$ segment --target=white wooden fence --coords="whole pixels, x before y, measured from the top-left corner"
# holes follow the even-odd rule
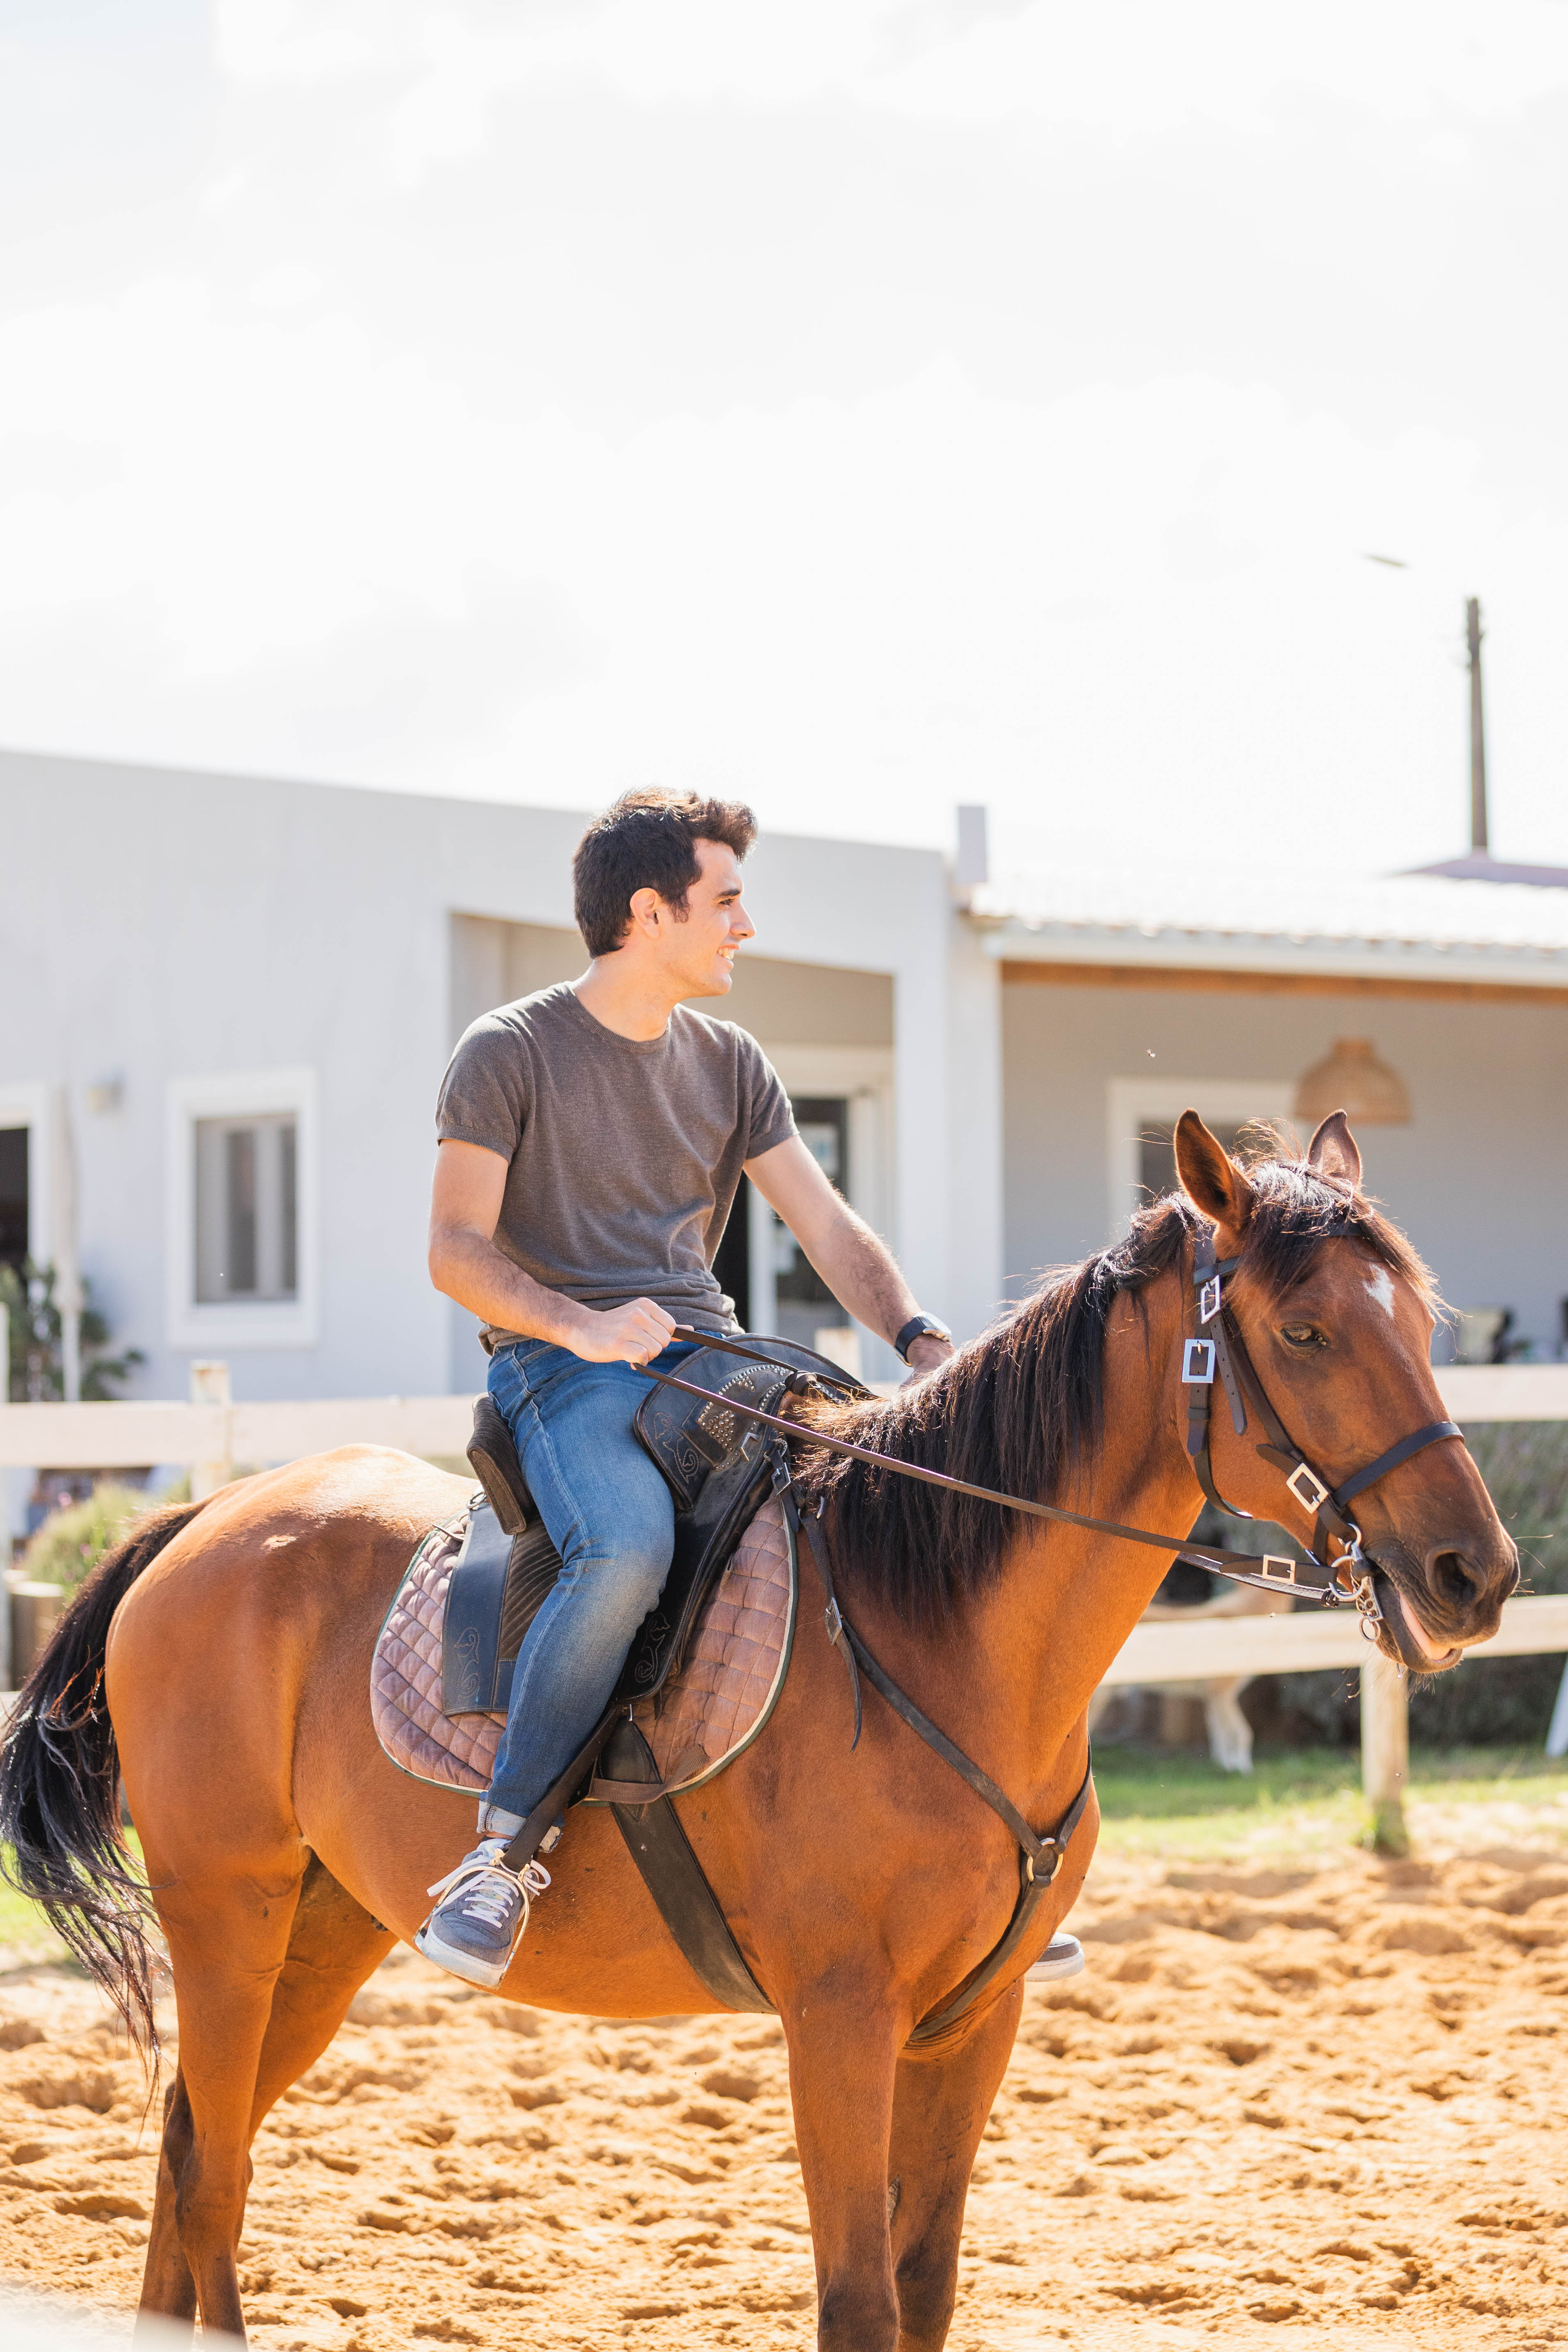
[[[0,1405],[0,1466],[99,1469],[158,1465],[188,1465],[194,1495],[210,1493],[239,1465],[274,1465],[349,1444],[378,1444],[422,1455],[461,1457],[472,1428],[471,1396],[240,1402],[230,1401],[226,1366],[193,1364],[191,1402]],[[1349,1611],[1139,1624],[1104,1679],[1118,1685],[1356,1666],[1361,1671],[1363,1787],[1383,1835],[1394,1843],[1404,1834],[1400,1810],[1407,1752],[1405,1691],[1402,1676],[1364,1643]],[[1441,1368],[1436,1375],[1446,1410],[1456,1421],[1568,1421],[1568,1364]],[[1568,1595],[1510,1601],[1500,1634],[1471,1655],[1568,1653]]]

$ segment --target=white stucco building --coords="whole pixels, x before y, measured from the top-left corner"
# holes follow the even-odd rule
[[[144,1350],[136,1393],[183,1396],[192,1358],[226,1358],[239,1398],[428,1392],[479,1384],[472,1321],[433,1294],[423,1266],[436,1088],[455,1037],[479,1010],[582,969],[568,865],[583,818],[557,811],[5,753],[0,776],[0,1255],[59,1256],[67,1222],[117,1342]],[[759,934],[721,1012],[752,1029],[779,1065],[815,1149],[900,1252],[921,1302],[969,1334],[1042,1267],[1102,1244],[1157,1166],[1138,1141],[1192,1100],[1216,1124],[1289,1111],[1299,1076],[1342,1035],[1368,1037],[1407,1089],[1410,1120],[1363,1133],[1370,1181],[1436,1265],[1451,1301],[1511,1307],[1518,1335],[1555,1353],[1568,1287],[1568,888],[1422,877],[1323,893],[1289,885],[1197,891],[1149,874],[965,878],[932,852],[767,835],[751,858],[747,896]],[[724,1267],[753,1327],[809,1331],[837,1319],[755,1202],[732,1223]],[[867,1349],[868,1372],[891,1370],[886,1350]]]

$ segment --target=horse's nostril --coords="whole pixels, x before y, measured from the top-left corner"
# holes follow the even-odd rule
[[[1452,1549],[1437,1550],[1427,1557],[1427,1574],[1434,1591],[1444,1601],[1458,1607],[1467,1605],[1479,1594],[1483,1580],[1463,1552]]]

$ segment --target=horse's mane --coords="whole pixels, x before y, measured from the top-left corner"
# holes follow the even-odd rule
[[[1029,1499],[1062,1501],[1093,1456],[1101,1436],[1103,1348],[1109,1316],[1119,1293],[1138,1295],[1178,1261],[1200,1215],[1179,1192],[1135,1213],[1127,1238],[1081,1262],[1047,1273],[1038,1288],[923,1382],[889,1400],[812,1412],[814,1424],[892,1457]],[[1018,1520],[1005,1510],[805,1446],[797,1454],[799,1485],[807,1496],[825,1496],[837,1567],[844,1578],[926,1624],[939,1622],[995,1575]],[[1301,1158],[1285,1158],[1270,1132],[1272,1155],[1247,1165],[1255,1202],[1244,1247],[1246,1278],[1271,1300],[1301,1281],[1325,1241],[1348,1237],[1434,1304],[1434,1278],[1411,1245],[1366,1195],[1319,1176]]]

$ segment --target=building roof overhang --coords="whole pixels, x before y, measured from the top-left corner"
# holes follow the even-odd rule
[[[1568,890],[1425,877],[1401,877],[1386,882],[1279,881],[1255,876],[1214,874],[1154,880],[1064,870],[979,886],[970,894],[967,911],[987,956],[1010,964],[1069,967],[1087,979],[1097,969],[1159,973],[1293,979],[1301,985],[1365,982],[1420,988],[1439,985],[1568,992]]]

